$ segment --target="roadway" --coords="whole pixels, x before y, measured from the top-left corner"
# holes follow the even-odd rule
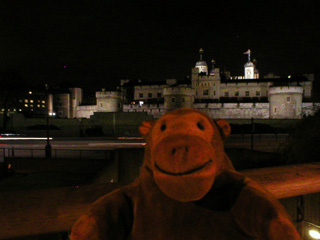
[[[75,152],[76,151],[86,152],[85,151],[97,152],[103,150],[110,150],[118,148],[143,148],[145,144],[144,140],[140,138],[67,138],[54,138],[49,141],[52,149],[55,153],[64,151],[66,155],[67,150]],[[37,153],[43,156],[45,147],[47,144],[46,138],[8,138],[2,137],[0,140],[0,148],[4,153],[0,153],[0,157],[4,155],[11,157],[12,153],[16,156],[29,156]],[[255,134],[253,138],[253,149],[262,151],[273,152],[277,150],[280,145],[284,142],[287,136],[283,134],[279,135],[269,134],[265,134],[261,135]],[[230,136],[230,137],[225,143],[225,148],[243,148],[252,149],[252,140],[250,134],[242,135],[235,134]]]

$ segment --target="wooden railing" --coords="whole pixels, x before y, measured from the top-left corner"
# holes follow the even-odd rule
[[[4,239],[25,236],[29,236],[50,233],[69,231],[74,223],[88,208],[93,201],[117,188],[121,187],[121,184],[109,183],[110,184],[87,185],[83,186],[65,187],[40,190],[33,190],[13,192],[5,192],[0,194],[0,239]],[[242,171],[243,174],[259,182],[277,198],[284,198],[320,192],[320,163],[305,164],[257,169]]]

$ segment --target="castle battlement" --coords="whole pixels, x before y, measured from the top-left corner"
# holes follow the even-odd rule
[[[120,92],[110,91],[99,91],[97,92],[96,93],[96,97],[99,98],[117,98],[121,97],[121,93]]]
[[[162,88],[168,85],[140,85],[138,86],[134,86],[135,89],[151,89],[149,88],[154,89]]]
[[[280,86],[276,87],[271,87],[269,88],[269,92],[270,96],[272,94],[283,94],[283,93],[287,94],[291,93],[289,94],[303,94],[303,88],[299,86]]]

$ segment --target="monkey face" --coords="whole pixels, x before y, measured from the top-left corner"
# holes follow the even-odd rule
[[[209,191],[220,168],[224,156],[223,143],[218,125],[211,121],[209,117],[197,111],[186,109],[182,113],[180,109],[163,116],[157,121],[152,126],[148,140],[151,141],[149,166],[152,170],[155,181],[161,190],[169,197],[179,201],[194,201],[202,198]]]

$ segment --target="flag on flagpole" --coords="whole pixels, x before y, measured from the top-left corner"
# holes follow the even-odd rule
[[[250,54],[251,52],[251,50],[249,48],[247,51],[242,54]]]

